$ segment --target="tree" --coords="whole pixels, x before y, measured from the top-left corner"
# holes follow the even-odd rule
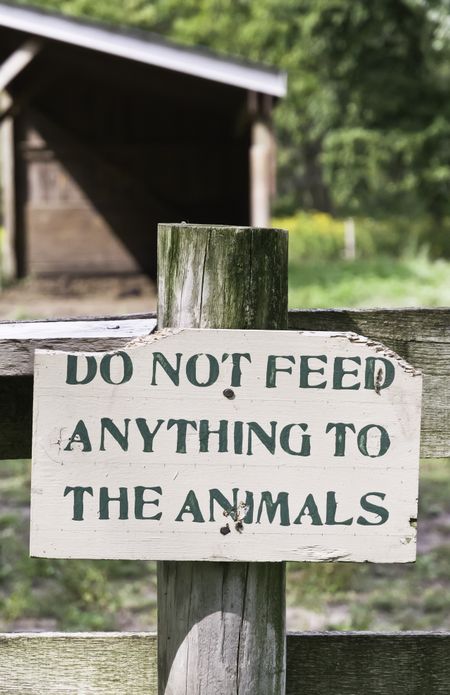
[[[439,219],[450,212],[450,105],[448,97],[449,55],[448,0],[245,0],[81,0],[40,0],[41,6],[77,15],[83,15],[116,23],[124,23],[159,32],[178,41],[206,46],[216,50],[275,65],[289,72],[289,96],[276,108],[276,123],[279,139],[279,208],[286,212],[300,206],[344,214],[382,215],[403,212],[430,213]]]

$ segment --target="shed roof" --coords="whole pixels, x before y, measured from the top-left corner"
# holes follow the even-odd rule
[[[0,2],[0,26],[35,36],[143,63],[237,87],[246,89],[277,97],[286,95],[287,83],[286,73],[269,67],[221,56],[204,49],[186,47],[163,39],[155,34],[78,19],[55,13],[50,13],[34,7],[26,7]]]

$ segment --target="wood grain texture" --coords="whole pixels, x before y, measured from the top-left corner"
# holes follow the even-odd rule
[[[0,634],[0,695],[86,695],[157,695],[157,674],[156,637],[142,633],[89,633],[67,634],[63,633],[29,634]]]
[[[450,309],[409,309],[345,310],[289,310],[289,328],[303,330],[322,330],[353,331],[374,339],[390,347],[424,373],[421,449],[421,457],[428,458],[450,456]],[[32,368],[30,358],[34,338],[12,340],[10,334],[6,337],[5,332],[11,330],[12,322],[2,322],[0,326],[0,361],[3,366],[0,370],[0,459],[29,457],[31,453],[31,383]],[[36,346],[75,351],[88,345],[75,337],[59,343],[57,339],[41,336]],[[93,351],[118,348],[125,344],[112,335],[93,339],[88,343]],[[17,413],[13,430],[21,433],[18,438],[9,430],[11,421],[10,410]],[[238,258],[241,278],[247,273]],[[102,317],[98,320],[117,318],[121,320],[129,317]],[[36,322],[26,322],[31,332]],[[17,375],[18,379],[13,382],[10,375]],[[8,394],[9,401],[5,401],[3,394]],[[149,319],[152,315],[144,315],[142,319]],[[52,326],[55,322],[49,320],[48,325]],[[78,319],[70,319],[75,325]],[[28,375],[30,381],[21,378]],[[4,376],[8,377],[3,385]]]
[[[284,695],[285,667],[285,589],[284,566],[280,563],[259,563],[159,562],[158,567],[158,605],[160,693],[175,695],[203,695],[207,693],[225,695],[255,693],[263,695]]]
[[[141,269],[137,261],[115,232],[115,226],[122,223],[123,212],[119,209],[108,210],[104,216],[89,209],[82,209],[83,201],[79,208],[67,206],[62,210],[52,208],[42,209],[32,206],[26,207],[25,222],[28,234],[29,272],[34,275],[68,274],[85,275],[103,274],[106,268],[108,273],[139,273]],[[134,229],[136,224],[136,219],[130,219],[130,228]],[[69,172],[63,171],[61,177],[69,178]],[[33,163],[28,173],[33,174]],[[71,253],[65,251],[70,246]]]
[[[281,305],[287,304],[287,233],[283,230],[272,230],[246,227],[198,226],[184,225],[159,225],[158,248],[158,264],[160,271],[158,290],[158,328],[169,327],[267,329],[287,329],[287,309]]]
[[[108,351],[113,342],[117,348],[128,344],[132,339],[151,334],[156,326],[156,317],[135,318],[123,317],[97,320],[89,319],[81,319],[69,321],[42,321],[0,322],[0,377],[29,376],[33,375],[34,359],[34,351],[38,349],[71,350],[76,343],[76,349],[95,352]]]
[[[289,328],[305,330],[350,330],[374,339],[386,345],[395,351],[415,367],[421,369],[424,375],[421,441],[421,457],[450,457],[450,308],[424,309],[404,308],[406,309],[342,310],[297,310],[289,312]]]
[[[207,692],[225,695],[285,695],[285,564],[211,563],[158,563],[158,597],[159,695],[202,695]],[[254,228],[208,227],[185,225],[160,225],[158,233],[158,324],[160,329],[165,327],[283,329],[287,328],[287,232]],[[187,586],[189,597],[181,620],[174,604],[175,597],[185,595]]]
[[[328,695],[332,693],[343,695],[448,695],[450,678],[450,632],[425,633],[297,633],[287,635],[287,680],[286,695]],[[0,695],[129,695],[157,695],[156,677],[157,661],[155,635],[142,633],[73,633],[0,634]],[[211,691],[204,688],[203,695],[223,695],[221,690]],[[262,654],[259,659],[261,670],[265,668]]]
[[[327,695],[334,693],[341,695],[448,695],[450,678],[450,633],[393,633],[389,634],[363,633],[305,633],[289,635],[287,656],[288,662],[286,695]]]
[[[31,436],[34,354],[34,349],[72,349],[75,344],[81,349],[96,351],[108,350],[111,346],[120,347],[128,343],[134,338],[147,335],[154,329],[156,322],[154,315],[147,315],[139,318],[135,316],[125,317],[83,318],[78,320],[0,322],[0,460],[15,458],[29,458],[31,454]]]

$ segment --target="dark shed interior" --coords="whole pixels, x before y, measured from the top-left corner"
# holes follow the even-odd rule
[[[53,42],[44,44],[42,51],[16,80],[11,91],[16,101],[23,104],[15,118],[16,249],[19,275],[63,273],[85,274],[146,272],[154,276],[156,267],[156,226],[159,221],[180,221],[249,224],[249,165],[250,123],[246,90],[80,48]],[[0,29],[0,46],[7,53],[26,40],[25,36]]]

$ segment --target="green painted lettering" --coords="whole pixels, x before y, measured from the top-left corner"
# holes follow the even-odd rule
[[[200,452],[209,452],[209,439],[210,435],[214,434],[218,435],[218,453],[228,452],[228,420],[219,420],[219,429],[215,430],[209,428],[209,420],[200,420],[199,425],[199,442],[200,446],[199,448]]]
[[[275,388],[277,384],[276,383],[276,378],[277,372],[286,372],[292,375],[292,367],[288,367],[282,368],[277,366],[277,359],[286,359],[295,365],[295,357],[287,355],[282,356],[278,355],[269,355],[267,360],[266,377],[266,388]]]
[[[366,357],[365,382],[365,389],[369,389],[379,391],[388,387],[393,383],[395,376],[395,368],[393,364],[390,360],[380,357]],[[381,363],[384,367],[384,378],[383,376],[383,368],[377,363]]]
[[[72,444],[82,444],[83,448],[83,452],[88,452],[92,451],[92,448],[88,433],[87,428],[83,420],[79,420],[64,450],[65,451],[73,451]]]
[[[326,517],[326,525],[351,525],[353,521],[353,517],[342,521],[337,521],[336,518],[337,507],[336,496],[336,492],[330,490],[327,494]]]
[[[209,490],[210,502],[210,514],[209,521],[215,521],[214,512],[214,503],[217,503],[221,507],[223,512],[226,512],[226,515],[230,516],[233,521],[237,521],[238,497],[239,488],[233,488],[233,502],[231,503],[218,489],[214,488]]]
[[[318,509],[317,505],[313,496],[310,492],[306,498],[305,502],[298,515],[294,521],[293,524],[302,524],[302,517],[306,515],[311,525],[323,525]]]
[[[357,356],[355,357],[336,357],[334,361],[333,384],[333,389],[342,390],[358,390],[360,387],[360,382],[345,386],[343,384],[344,376],[349,375],[358,376],[358,369],[348,371],[344,369],[344,361],[352,361],[361,366],[361,358]]]
[[[357,441],[359,450],[364,456],[368,456],[372,458],[381,457],[387,452],[390,447],[390,438],[388,433],[384,427],[374,424],[369,424],[361,429],[358,434]],[[369,453],[368,448],[368,437],[371,430],[378,430],[379,432],[378,453]]]
[[[200,508],[197,498],[193,490],[190,490],[187,495],[182,507],[178,515],[175,520],[176,521],[182,522],[184,514],[188,513],[192,515],[192,521],[198,523],[204,523],[204,519],[202,514]]]
[[[108,487],[100,487],[99,500],[99,520],[109,520],[109,504],[112,502],[119,502],[119,520],[124,520],[128,519],[128,493],[126,487],[119,487],[119,497],[109,497]]]
[[[189,358],[186,364],[186,375],[190,383],[198,387],[207,387],[215,383],[219,375],[219,365],[217,360],[214,356],[209,354],[200,353],[194,355]],[[207,379],[204,381],[199,381],[197,374],[197,362],[200,357],[207,357],[209,370]]]
[[[159,363],[165,372],[169,377],[174,385],[179,386],[179,377],[182,353],[176,353],[176,367],[172,366],[164,355],[160,352],[153,352],[153,363],[152,378],[151,385],[157,385],[156,378],[156,368]]]
[[[356,432],[354,424],[348,423],[328,423],[326,429],[326,434],[330,431],[335,428],[336,429],[335,438],[335,451],[334,456],[345,456],[346,438],[346,429],[349,429],[355,433]]]
[[[102,359],[100,363],[100,373],[104,381],[109,384],[120,385],[127,382],[131,379],[133,372],[133,365],[130,357],[126,352],[121,351],[111,354],[106,354]],[[111,374],[111,362],[118,357],[122,362],[122,374],[119,381],[113,381]]]
[[[136,423],[140,433],[143,439],[144,444],[143,448],[143,452],[153,452],[153,445],[154,439],[156,435],[164,421],[163,419],[158,419],[157,422],[156,427],[152,430],[149,429],[146,419],[142,418],[136,418]]]
[[[235,421],[234,426],[234,453],[238,454],[242,454],[243,450],[243,421]]]
[[[252,435],[254,434],[270,453],[274,454],[276,445],[276,435],[277,421],[270,421],[271,431],[269,435],[257,422],[248,422],[248,440],[247,455],[253,455],[252,444]]]
[[[186,454],[186,441],[187,427],[188,425],[197,431],[197,424],[195,421],[191,421],[183,419],[170,419],[167,424],[167,429],[169,430],[175,425],[177,429],[177,445],[176,452]]]
[[[311,355],[303,355],[300,359],[300,388],[318,388],[322,389],[326,387],[327,381],[323,381],[317,384],[309,384],[309,375],[312,373],[318,373],[322,375],[324,374],[324,367],[314,369],[309,364],[309,360],[314,359],[318,360],[326,364],[327,362],[327,355],[321,355],[315,356]]]
[[[279,493],[275,502],[270,491],[265,491],[261,493],[261,501],[258,510],[256,523],[260,523],[264,508],[266,511],[269,522],[272,523],[278,510],[280,511],[280,526],[290,526],[288,500],[288,492],[282,492]]]
[[[385,493],[377,492],[369,492],[361,497],[360,503],[363,510],[376,515],[376,519],[374,521],[370,521],[364,517],[359,516],[357,522],[358,524],[366,526],[374,526],[383,524],[389,519],[389,513],[386,508],[369,502],[367,498],[371,496],[379,497],[383,502],[386,496]]]
[[[72,492],[74,493],[73,504],[73,515],[72,520],[77,521],[83,521],[84,507],[84,502],[83,497],[86,492],[92,496],[93,496],[93,491],[92,487],[79,487],[81,486],[72,487],[66,486],[63,495],[64,497]]]
[[[249,353],[232,353],[231,355],[233,368],[232,366],[231,384],[229,384],[233,387],[241,387],[241,378],[242,374],[241,363],[241,359],[244,358],[251,363],[251,357]],[[231,356],[227,353],[222,354],[222,363]]]
[[[162,512],[159,512],[152,516],[144,516],[143,511],[145,505],[152,505],[159,506],[159,499],[144,500],[144,493],[148,490],[157,493],[158,495],[162,495],[162,491],[161,487],[151,487],[137,486],[134,488],[135,492],[135,504],[134,506],[135,518],[141,520],[158,520],[162,517]]]
[[[246,511],[243,521],[243,523],[248,524],[253,524],[254,504],[254,495],[251,491],[246,491],[245,504],[244,502]]]
[[[308,425],[304,423],[295,423],[284,426],[281,431],[280,436],[280,443],[282,448],[286,453],[297,456],[309,456],[311,452],[310,440],[311,436],[308,434],[300,434],[300,450],[297,451],[292,448],[290,442],[291,433],[293,428],[298,427],[304,432],[306,432]]]
[[[95,356],[67,355],[67,372],[66,383],[72,385],[82,385],[91,382],[95,377],[97,370],[97,364]],[[78,359],[80,359],[84,357],[86,364],[86,375],[81,379],[78,378]]]
[[[124,433],[121,432],[113,421],[109,418],[101,418],[101,430],[100,451],[105,451],[105,432],[108,432],[124,451],[128,451],[128,431],[130,419],[125,417],[124,422]]]

